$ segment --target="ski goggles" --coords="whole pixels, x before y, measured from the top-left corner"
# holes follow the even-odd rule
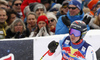
[[[81,36],[81,31],[74,29],[71,28],[69,32],[70,35],[74,34],[75,37],[77,37]]]

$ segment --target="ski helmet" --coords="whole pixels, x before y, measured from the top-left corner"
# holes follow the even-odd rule
[[[72,22],[69,29],[69,32],[71,28],[77,30],[81,32],[81,36],[80,39],[82,39],[85,35],[87,31],[87,25],[85,24],[86,23],[80,20],[75,20],[77,21]]]

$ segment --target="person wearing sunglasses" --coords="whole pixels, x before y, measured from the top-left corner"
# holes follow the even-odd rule
[[[95,52],[92,46],[89,44],[84,40],[83,39],[85,35],[87,32],[87,27],[85,23],[85,22],[78,20],[77,20],[73,22],[72,23],[70,26],[69,30],[69,34],[66,38],[65,36],[64,39],[60,40],[59,43],[55,41],[50,42],[48,46],[48,47],[50,51],[50,53],[48,54],[53,53],[52,55],[59,55],[61,51],[62,57],[62,59],[60,60],[97,60]]]
[[[84,18],[84,13],[81,7],[82,6],[81,2],[80,2],[77,0],[71,0],[69,3],[68,7],[68,11],[66,15],[63,15],[58,18],[58,22],[57,22],[55,34],[57,35],[58,34],[65,34],[69,32],[69,28],[67,28],[71,25],[67,26],[66,25],[70,23],[68,22],[65,23],[62,21],[64,16],[66,19],[63,20],[65,21],[69,20],[70,22],[71,23],[76,20],[83,20]],[[90,28],[87,24],[88,31]]]
[[[17,12],[18,16],[16,17],[21,18],[22,14],[21,9],[22,0],[13,0],[12,5],[12,9]]]
[[[56,15],[58,19],[61,15],[66,15],[68,11],[68,5],[70,1],[65,1],[67,0],[63,1],[62,6],[59,11],[58,11]]]
[[[47,12],[46,17],[47,15],[48,21],[48,26],[50,30],[50,31],[55,33],[55,29],[57,21],[57,18],[53,12]]]

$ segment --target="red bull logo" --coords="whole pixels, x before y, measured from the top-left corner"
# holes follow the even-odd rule
[[[79,58],[80,57],[84,58],[85,60],[85,57],[78,51],[77,51],[72,55],[74,55]]]
[[[1,58],[0,59],[1,60],[14,60],[14,56],[11,52],[10,54]]]
[[[77,50],[79,49],[75,49],[70,46],[71,47],[63,47],[63,49],[62,50],[66,52],[64,53],[66,53],[71,57],[75,57],[80,58],[80,57],[85,59],[85,58],[80,51]],[[67,56],[67,58],[68,58],[68,57]]]

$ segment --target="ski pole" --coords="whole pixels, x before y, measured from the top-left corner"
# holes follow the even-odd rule
[[[43,58],[50,50],[49,50],[39,59],[42,60]]]

